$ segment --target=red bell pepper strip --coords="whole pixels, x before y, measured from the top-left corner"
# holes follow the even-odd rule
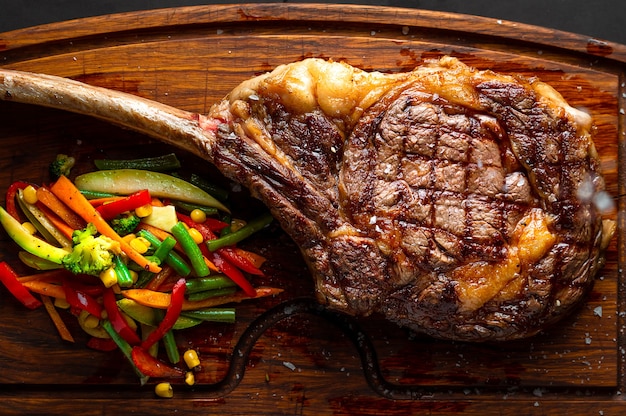
[[[216,251],[232,264],[237,267],[246,272],[254,275],[263,276],[264,274],[261,270],[254,265],[249,259],[241,255],[235,250],[231,247],[224,247]]]
[[[102,306],[93,297],[74,285],[69,279],[65,279],[63,283],[63,288],[67,302],[69,303],[71,307],[86,311],[100,319],[102,316]]]
[[[95,285],[80,281],[75,279],[75,275],[65,279],[65,280],[71,282],[67,284],[69,284],[71,288],[78,292],[83,293],[92,297],[96,298],[102,295],[104,288],[101,284],[99,285]]]
[[[126,320],[120,311],[117,305],[115,294],[112,288],[107,288],[103,293],[103,304],[108,316],[108,319],[117,333],[127,342],[132,345],[138,345],[142,342],[138,335],[128,324]]]
[[[143,348],[136,346],[132,350],[131,355],[133,363],[142,374],[149,377],[166,378],[182,377],[185,375],[185,371],[179,368],[170,366],[152,356]]]
[[[184,297],[186,289],[186,279],[180,278],[173,287],[172,290],[170,305],[168,306],[164,317],[157,328],[149,334],[147,338],[143,341],[141,345],[143,349],[148,350],[151,346],[162,338],[174,325],[180,315],[185,298]]]
[[[210,240],[217,238],[216,234],[210,229],[212,228],[205,223],[197,223],[188,216],[184,214],[177,212],[177,218],[186,225],[191,228],[195,228],[198,232],[199,231],[205,241]]]
[[[90,348],[99,351],[105,352],[109,352],[114,350],[118,348],[114,340],[107,338],[108,339],[102,338],[93,337],[88,340],[86,345]]]
[[[229,224],[223,221],[221,221],[217,219],[209,217],[205,220],[202,224],[208,227],[212,232],[216,232],[218,233],[224,229],[225,228],[229,226]]]
[[[210,252],[205,244],[201,244],[200,247],[202,254],[218,268],[221,272],[225,274],[241,287],[248,296],[254,297],[256,293],[254,288],[247,280],[241,271],[236,268],[232,263],[225,259],[222,253],[222,249],[220,249],[215,252]],[[208,227],[201,223],[196,223],[189,217],[183,214],[177,214],[179,221],[183,222],[188,226],[197,229],[201,234],[205,241],[217,238],[215,234]],[[243,266],[243,261],[241,263]]]
[[[150,204],[152,199],[148,190],[140,190],[121,199],[112,202],[99,205],[96,209],[105,220],[110,220],[125,212],[133,210],[142,206]]]
[[[255,297],[256,293],[255,289],[245,277],[242,272],[218,253],[209,251],[207,246],[203,244],[200,247],[203,254],[206,257],[224,274],[236,283],[245,293],[248,297]]]
[[[0,280],[13,296],[28,308],[33,309],[40,307],[43,303],[36,298],[31,293],[18,279],[17,273],[5,262],[0,262]]]
[[[18,209],[16,203],[16,197],[19,189],[23,189],[30,185],[29,183],[21,181],[16,181],[11,184],[8,189],[6,195],[6,211],[13,217],[17,220],[21,221]]]

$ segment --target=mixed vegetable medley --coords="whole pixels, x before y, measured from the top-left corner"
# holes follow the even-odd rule
[[[233,218],[226,204],[227,192],[194,175],[184,179],[176,174],[181,164],[174,153],[158,157],[129,160],[95,160],[97,170],[68,179],[76,160],[66,155],[59,155],[50,165],[51,185],[38,185],[17,181],[7,189],[5,208],[0,207],[0,223],[8,235],[19,247],[19,259],[34,272],[21,277],[7,262],[0,262],[0,280],[12,295],[28,308],[45,307],[64,341],[75,342],[65,322],[66,316],[74,316],[83,330],[89,335],[88,347],[104,351],[121,350],[143,383],[149,378],[180,378],[190,385],[194,384],[194,371],[201,363],[194,349],[180,353],[174,338],[175,331],[192,327],[208,321],[235,322],[235,309],[232,304],[239,301],[278,294],[281,289],[253,286],[248,278],[261,274],[262,256],[238,247],[239,242],[265,227],[273,220],[267,212],[246,222]],[[171,385],[158,383],[155,391],[166,398],[172,395]],[[159,345],[164,346],[166,360],[158,354]]]

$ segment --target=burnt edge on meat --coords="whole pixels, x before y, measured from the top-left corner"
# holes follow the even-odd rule
[[[593,187],[593,194],[605,190],[587,116],[569,107],[562,107],[557,93],[538,81],[477,71],[451,58],[432,64],[435,72],[446,73],[446,80],[432,89],[431,71],[402,80],[385,92],[352,123],[344,118],[333,117],[318,108],[299,113],[277,95],[258,88],[244,100],[231,100],[227,109],[231,120],[218,131],[213,161],[224,173],[247,186],[270,207],[276,217],[300,247],[316,281],[318,300],[330,307],[356,316],[379,312],[400,325],[439,338],[469,341],[506,340],[532,336],[567,314],[583,300],[603,262],[602,248],[612,232],[590,200],[579,199],[581,183]],[[494,273],[493,265],[506,260],[516,228],[531,213],[540,212],[554,238],[537,261],[518,264],[514,278],[478,306],[463,306],[457,292],[464,265],[475,265],[486,273]],[[488,276],[470,276],[478,286],[491,284]],[[445,87],[467,93],[471,99],[451,93]],[[445,85],[451,73],[458,85]]]
[[[391,321],[437,338],[470,341],[508,340],[531,336],[562,318],[584,300],[603,261],[603,251],[614,232],[615,222],[603,219],[591,200],[605,190],[591,133],[591,117],[569,106],[556,91],[539,80],[476,70],[448,56],[403,73],[366,72],[342,63],[310,59],[277,67],[274,71],[243,82],[204,116],[127,94],[53,76],[0,69],[0,99],[46,106],[90,115],[151,136],[195,154],[216,165],[224,175],[247,186],[253,194],[264,202],[299,247],[315,281],[318,300],[326,306],[353,315],[383,314]]]

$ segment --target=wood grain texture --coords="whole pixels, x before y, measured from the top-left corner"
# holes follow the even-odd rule
[[[295,247],[281,231],[272,229],[248,243],[269,257],[266,282],[286,288],[280,297],[242,305],[237,325],[209,325],[180,334],[179,346],[199,349],[204,363],[197,388],[177,386],[174,400],[155,400],[151,386],[141,387],[119,353],[102,354],[88,350],[77,326],[70,326],[77,338],[76,345],[61,342],[43,310],[27,312],[0,287],[0,394],[3,414],[117,414],[132,409],[133,414],[249,414],[457,414],[480,415],[547,414],[621,414],[626,407],[621,394],[626,387],[624,363],[624,253],[616,237],[609,248],[608,259],[585,306],[556,327],[526,341],[481,345],[437,341],[409,333],[376,317],[356,321],[371,344],[354,344],[352,322],[300,305],[301,311],[264,327],[259,339],[240,355],[236,344],[259,324],[258,315],[288,300],[311,296],[313,286]],[[90,18],[0,34],[0,65],[9,68],[59,75],[157,100],[189,111],[204,112],[241,81],[282,64],[311,56],[344,61],[363,69],[393,72],[409,70],[427,59],[450,54],[477,68],[535,76],[555,86],[572,105],[588,110],[596,123],[596,141],[609,191],[624,212],[624,135],[626,46],[598,43],[581,36],[497,20],[435,12],[364,6],[330,5],[260,4],[179,8]],[[86,117],[45,109],[3,102],[0,106],[0,191],[16,180],[47,181],[47,163],[58,152],[68,152],[78,157],[77,173],[91,168],[94,157],[160,154],[169,148],[145,138]],[[14,247],[3,232],[0,236],[0,258],[18,266]],[[221,180],[213,168],[188,154],[180,157],[194,170]],[[619,218],[619,237],[623,237],[625,219]]]

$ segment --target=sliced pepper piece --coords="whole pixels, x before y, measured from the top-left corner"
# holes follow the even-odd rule
[[[6,193],[6,211],[20,223],[21,219],[17,208],[16,201],[16,197],[18,193],[18,190],[22,190],[31,184],[21,181],[16,181],[11,184],[8,189]]]
[[[14,269],[10,267],[8,263],[4,262],[0,262],[0,280],[13,296],[22,303],[22,304],[30,309],[35,309],[41,306],[42,302],[35,298],[25,286],[18,280],[18,276]]]
[[[143,349],[147,350],[155,343],[163,337],[174,325],[179,316],[183,306],[185,292],[186,288],[185,279],[182,278],[177,281],[172,290],[170,298],[170,302],[168,306],[164,317],[157,328],[143,341],[141,345]]]
[[[112,288],[107,288],[103,294],[103,303],[108,316],[108,319],[115,330],[123,339],[131,345],[137,345],[142,342],[136,332],[130,327],[118,308],[116,300],[115,294]]]
[[[232,247],[225,247],[218,250],[219,254],[225,258],[229,262],[240,269],[248,273],[259,276],[263,276],[264,274],[261,270],[252,263],[248,258],[241,255]]]
[[[146,350],[138,346],[132,348],[131,356],[134,364],[139,371],[146,376],[150,377],[165,378],[173,378],[184,377],[185,371],[176,367],[170,366],[149,354]]]
[[[91,337],[88,341],[86,345],[90,348],[99,351],[105,352],[109,352],[117,349],[117,345],[114,340],[110,338],[105,338]]]
[[[132,211],[142,206],[150,204],[152,199],[148,190],[144,189],[133,193],[121,199],[97,206],[96,209],[104,219],[108,221],[127,211]]]
[[[75,287],[69,279],[65,279],[63,283],[63,289],[65,294],[65,298],[72,307],[84,310],[97,317],[102,319],[102,306],[91,296],[85,292]]]
[[[246,278],[242,272],[228,261],[218,252],[211,252],[205,245],[201,245],[200,247],[203,254],[224,274],[230,278],[245,292],[248,297],[256,297],[256,290]]]

